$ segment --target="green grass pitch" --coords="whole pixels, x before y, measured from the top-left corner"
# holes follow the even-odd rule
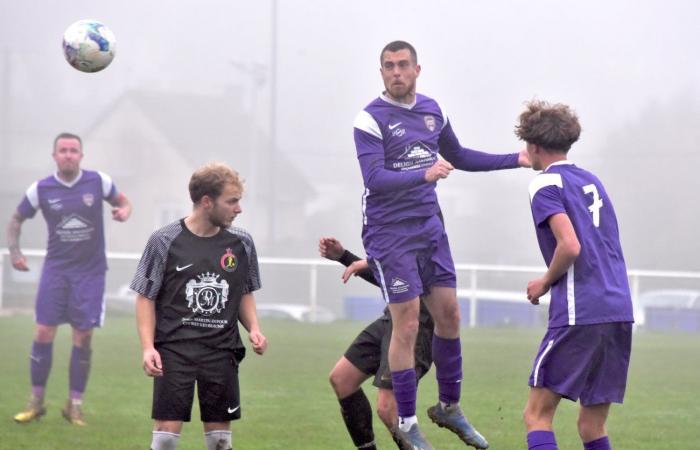
[[[12,416],[24,406],[29,392],[28,357],[33,327],[30,316],[0,317],[0,450],[148,449],[150,441],[150,418],[151,382],[141,371],[141,356],[133,317],[111,317],[93,340],[93,367],[84,406],[88,427],[79,429],[69,426],[61,417],[60,410],[67,396],[67,367],[70,343],[68,326],[61,327],[54,348],[54,361],[47,391],[48,414],[39,422],[23,425],[14,424]],[[353,322],[342,322],[325,325],[309,325],[284,321],[265,320],[261,325],[270,342],[269,352],[262,358],[250,352],[241,366],[241,382],[243,419],[233,423],[234,448],[241,449],[353,450],[353,446],[342,423],[336,401],[327,380],[329,370],[364,324]],[[698,447],[700,440],[700,340],[697,335],[668,335],[637,333],[635,337],[626,403],[613,406],[609,423],[610,436],[615,450],[664,449],[684,450]],[[544,330],[489,328],[463,331],[464,377],[462,404],[469,418],[488,439],[495,450],[524,449],[524,432],[521,422],[521,414],[528,392],[526,384],[534,354]],[[436,386],[432,370],[419,386],[418,413],[423,430],[437,449],[466,448],[452,434],[431,424],[424,411],[436,400]],[[576,431],[576,404],[563,400],[554,426],[562,450],[582,449]],[[204,449],[198,409],[193,409],[193,422],[185,425],[180,443],[180,449]],[[394,444],[375,415],[375,429],[379,449],[393,449]],[[375,398],[374,388],[368,382],[364,388],[371,400]]]

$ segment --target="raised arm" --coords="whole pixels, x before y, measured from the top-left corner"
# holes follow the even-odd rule
[[[25,271],[29,270],[25,257],[20,250],[19,241],[21,230],[21,226],[25,219],[19,212],[15,212],[11,218],[7,228],[7,243],[10,254],[10,257],[12,265],[16,270]]]
[[[354,127],[354,137],[357,154],[361,169],[365,187],[374,192],[390,192],[408,189],[425,183],[425,170],[417,170],[401,172],[385,169],[385,154],[383,144],[383,137],[375,120],[368,112],[362,111],[355,120]]]
[[[347,267],[357,263],[356,267],[363,267],[358,270],[353,272],[353,274],[362,278],[366,281],[379,287],[379,284],[371,270],[359,264],[366,261],[349,251],[343,248],[342,244],[336,238],[330,237],[324,237],[319,240],[319,252],[321,256],[331,260],[337,261]]]
[[[527,159],[527,152],[504,154],[492,154],[466,148],[462,147],[457,138],[449,122],[443,128],[438,141],[440,154],[456,168],[465,171],[489,171],[516,168],[520,166],[529,167],[529,159]]]

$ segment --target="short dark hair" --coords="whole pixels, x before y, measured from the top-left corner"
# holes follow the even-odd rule
[[[80,143],[81,151],[82,149],[82,142],[81,138],[77,135],[72,133],[64,132],[63,132],[56,136],[53,143],[53,148],[55,151],[56,145],[59,139],[76,139]]]
[[[380,54],[380,65],[383,64],[383,57],[385,52],[396,52],[400,50],[407,49],[409,50],[413,63],[417,65],[417,53],[414,47],[409,43],[405,41],[397,40],[389,43],[383,48]]]
[[[577,115],[566,105],[558,103],[553,105],[541,100],[532,100],[526,104],[526,110],[519,115],[519,123],[515,129],[515,134],[522,140],[528,143],[536,145],[552,151],[566,153],[579,138],[581,129]]]
[[[192,174],[189,184],[190,199],[196,204],[206,195],[215,200],[220,196],[224,188],[228,184],[233,184],[243,191],[243,181],[237,172],[225,164],[217,162],[212,162],[201,167]]]

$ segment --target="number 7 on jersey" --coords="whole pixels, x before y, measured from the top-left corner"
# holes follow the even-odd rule
[[[592,214],[593,223],[595,227],[599,227],[600,219],[600,209],[603,205],[602,199],[600,197],[597,188],[595,184],[591,184],[583,186],[583,192],[586,194],[593,194],[593,203],[587,207]]]

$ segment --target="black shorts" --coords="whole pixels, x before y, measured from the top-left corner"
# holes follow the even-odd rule
[[[373,385],[379,388],[392,389],[391,373],[388,361],[388,352],[392,329],[392,323],[387,313],[367,326],[355,339],[346,351],[344,356],[363,373],[374,376]],[[417,379],[422,378],[430,369],[432,362],[432,348],[433,326],[432,321],[425,322],[420,320],[415,349],[415,365]]]
[[[178,342],[157,347],[163,366],[163,376],[154,378],[152,416],[153,420],[190,422],[191,418],[191,410],[193,402],[194,388],[196,382],[202,422],[225,422],[240,419],[241,415],[238,374],[238,360],[233,351],[210,348],[198,343]]]

